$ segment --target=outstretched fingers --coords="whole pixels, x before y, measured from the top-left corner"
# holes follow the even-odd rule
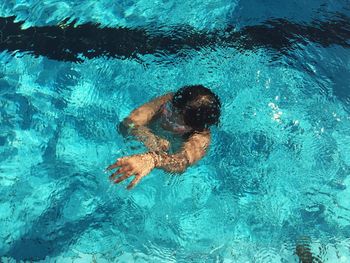
[[[123,165],[125,162],[125,158],[120,158],[113,164],[109,165],[106,169],[107,171],[112,170],[118,167]]]
[[[132,181],[127,187],[128,191],[129,190],[136,186],[142,178],[142,176],[140,175],[136,175],[134,179]]]
[[[119,166],[115,163],[110,165],[106,168],[106,171],[108,171],[116,168],[117,167]]]
[[[121,174],[123,174],[128,172],[132,170],[130,166],[124,166],[122,167],[115,172],[110,176],[110,179],[114,180],[114,178]]]
[[[131,189],[137,185],[143,177],[150,173],[150,172],[154,167],[154,163],[150,162],[150,158],[145,158],[150,156],[143,154],[138,154],[140,155],[135,155],[124,157],[117,159],[115,163],[107,167],[107,171],[108,170],[116,169],[110,176],[110,179],[116,184],[120,183],[129,178],[134,176],[129,184],[128,183],[127,189]]]
[[[115,180],[114,179],[114,183],[119,183],[123,181],[131,176],[132,176],[133,173],[131,172],[129,172],[119,177]]]

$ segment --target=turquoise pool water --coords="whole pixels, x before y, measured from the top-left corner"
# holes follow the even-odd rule
[[[0,4],[1,28],[0,85],[0,261],[30,260],[38,262],[298,262],[296,247],[300,239],[307,239],[307,245],[315,257],[324,262],[350,262],[350,256],[350,91],[350,43],[349,10],[347,1],[290,1],[277,4],[272,1],[163,1],[80,1],[74,4],[68,1],[8,1]],[[140,143],[127,141],[118,133],[117,125],[134,108],[160,94],[175,90],[184,85],[199,83],[211,87],[222,99],[222,116],[220,126],[213,129],[213,141],[207,156],[180,176],[171,175],[156,169],[132,191],[125,190],[126,184],[112,185],[103,170],[118,157],[144,151]],[[128,28],[134,43],[114,49],[107,46],[109,37],[121,31],[102,31],[106,28]],[[80,34],[76,45],[65,40],[58,31],[68,27],[71,39]],[[83,35],[77,26],[88,24],[99,37]],[[48,38],[54,39],[52,46],[44,46]],[[18,32],[16,21],[24,22]],[[94,51],[89,51],[89,45],[94,45]],[[148,33],[147,37],[141,34],[137,30]]]

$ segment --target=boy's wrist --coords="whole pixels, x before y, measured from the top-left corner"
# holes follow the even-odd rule
[[[155,169],[156,168],[161,166],[161,162],[162,158],[160,154],[158,152],[154,151],[147,153],[152,157]]]

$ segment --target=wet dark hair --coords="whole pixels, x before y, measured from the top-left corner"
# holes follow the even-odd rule
[[[211,90],[207,88],[202,85],[192,85],[190,86],[185,86],[179,89],[174,95],[172,102],[173,105],[183,116],[185,124],[191,127],[196,131],[202,131],[212,125],[217,125],[219,121],[221,110],[220,112],[221,104],[219,98]]]

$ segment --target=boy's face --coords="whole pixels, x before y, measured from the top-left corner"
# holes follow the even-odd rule
[[[192,128],[184,123],[183,115],[180,111],[175,108],[171,102],[169,102],[164,105],[163,110],[163,114],[165,123],[165,128],[174,132],[179,133],[184,133],[189,132],[193,129]]]

